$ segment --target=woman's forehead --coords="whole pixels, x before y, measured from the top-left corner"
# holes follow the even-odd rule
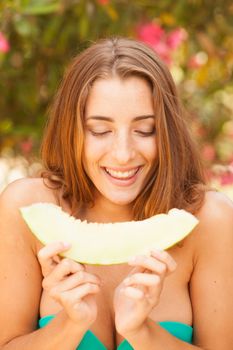
[[[118,113],[132,114],[134,117],[142,115],[153,115],[153,99],[151,89],[148,83],[144,79],[132,76],[123,80],[117,77],[106,79],[100,79],[95,82],[90,90],[86,105],[86,116],[89,117],[90,115],[111,117]]]

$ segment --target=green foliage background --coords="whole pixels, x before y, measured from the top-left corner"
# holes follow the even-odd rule
[[[37,153],[42,131],[46,118],[46,112],[67,64],[71,58],[98,38],[113,35],[137,37],[137,26],[150,22],[158,23],[167,33],[179,27],[185,28],[189,38],[173,54],[173,62],[171,69],[180,91],[183,100],[190,114],[193,129],[200,144],[207,163],[233,163],[233,2],[226,0],[171,0],[153,1],[101,0],[0,0],[0,30],[6,37],[10,45],[9,53],[0,53],[0,152],[10,148],[13,152]],[[193,57],[205,57],[203,64],[195,67],[191,64]],[[24,148],[29,142],[29,148]]]

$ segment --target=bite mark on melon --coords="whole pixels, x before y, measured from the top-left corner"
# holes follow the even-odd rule
[[[126,263],[132,257],[139,254],[149,254],[152,248],[165,250],[174,245],[187,236],[194,228],[198,223],[198,219],[187,211],[174,208],[169,211],[168,214],[158,214],[145,220],[111,223],[89,223],[77,219],[62,210],[59,206],[49,203],[37,203],[29,206],[20,208],[21,215],[34,235],[45,245],[57,241],[63,241],[71,243],[71,248],[61,255],[72,259],[81,263],[92,264],[106,265]]]

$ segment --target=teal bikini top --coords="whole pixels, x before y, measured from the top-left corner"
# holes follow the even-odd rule
[[[192,344],[193,328],[186,324],[178,322],[170,321],[166,321],[162,322],[158,322],[159,325],[165,329],[171,334],[179,339],[191,344]],[[107,350],[106,348],[94,334],[89,329],[85,334],[82,340],[76,350],[88,350],[92,349],[97,350]],[[56,315],[50,315],[44,317],[39,320],[39,329],[47,325]],[[127,340],[123,340],[121,344],[117,348],[117,350],[133,350],[132,346],[128,342]]]

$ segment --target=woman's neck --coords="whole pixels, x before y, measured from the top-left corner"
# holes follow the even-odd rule
[[[93,207],[88,208],[84,208],[82,211],[80,219],[82,220],[86,220],[89,222],[97,222],[101,223],[120,222],[129,221],[133,220],[132,210],[132,206],[130,205],[117,205],[108,201],[99,199],[97,199]]]

